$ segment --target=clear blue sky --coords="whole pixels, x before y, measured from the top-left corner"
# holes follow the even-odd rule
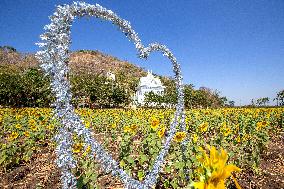
[[[123,18],[131,22],[132,26],[145,44],[155,41],[165,44],[173,51],[181,65],[185,83],[192,83],[197,88],[204,86],[219,90],[221,94],[235,101],[237,105],[250,103],[251,98],[267,97],[274,98],[277,92],[284,88],[284,0],[229,0],[180,0],[176,1],[172,0],[147,1],[133,0],[124,1],[120,0],[107,0],[91,1],[85,1],[93,4],[97,3],[115,12]],[[43,26],[50,23],[48,16],[54,13],[55,5],[70,3],[73,1],[61,0],[57,1],[29,0],[0,0],[0,45],[10,45],[22,52],[35,52],[39,49],[34,43],[39,41],[39,36],[43,31]],[[154,54],[146,61],[137,59],[134,47],[114,26],[109,23],[94,18],[89,20],[85,19],[76,19],[72,29],[72,43],[71,50],[84,49],[96,49],[115,56],[123,60],[127,60],[147,69],[151,69],[154,73],[172,76],[171,66],[167,60],[159,54]]]

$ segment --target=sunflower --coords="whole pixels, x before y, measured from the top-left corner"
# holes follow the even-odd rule
[[[231,133],[231,129],[229,127],[225,127],[227,128],[224,128],[223,133],[225,137],[229,135]]]
[[[118,124],[114,123],[110,126],[114,129],[118,126],[116,125]]]
[[[176,132],[175,136],[174,136],[173,140],[177,142],[180,142],[184,140],[186,136],[186,133],[184,132]]]
[[[155,130],[158,128],[160,121],[158,119],[154,118],[153,118],[151,123],[151,127],[154,131]]]
[[[193,134],[192,139],[194,143],[196,143],[198,139],[198,135],[197,134]]]
[[[49,124],[47,128],[49,130],[54,130],[54,125],[53,124]]]
[[[84,121],[85,125],[86,128],[90,128],[91,124],[92,123],[88,121]]]
[[[256,130],[258,131],[267,126],[269,124],[265,121],[260,121],[262,122],[259,122],[255,125],[257,125]]]
[[[36,123],[37,122],[33,119],[31,119],[27,122],[29,122],[29,125],[35,125]]]
[[[31,125],[30,127],[32,131],[36,131],[38,129],[36,125]]]
[[[127,133],[129,133],[131,131],[130,126],[125,126],[124,128],[124,132]]]
[[[203,122],[203,123],[199,125],[199,128],[201,132],[206,132],[208,128],[209,125],[208,122]]]
[[[27,131],[24,132],[25,137],[29,137],[30,135],[31,134]]]
[[[166,129],[167,128],[163,127],[158,130],[158,134],[159,138],[162,138],[165,134]]]
[[[78,153],[82,150],[83,146],[83,143],[78,143],[74,144],[73,148],[72,152],[73,150],[73,153]]]
[[[16,132],[12,132],[9,137],[8,140],[12,141],[18,138],[19,134]]]
[[[17,124],[14,126],[18,129],[21,129],[22,128],[21,124]]]
[[[124,129],[125,134],[126,133],[130,133],[135,134],[137,132],[138,126],[135,124],[134,124],[130,126],[125,126]]]
[[[202,151],[203,155],[202,156],[199,160],[199,161],[202,165],[199,169],[199,170],[203,170],[200,176],[200,181],[198,182],[193,182],[191,185],[196,189],[225,189],[225,182],[227,178],[229,178],[234,171],[240,171],[240,168],[232,164],[226,165],[228,159],[228,155],[226,151],[225,150],[221,148],[221,152],[217,151],[215,147],[209,147],[210,151],[210,156],[209,158],[203,149]],[[235,182],[237,189],[241,189],[235,178],[233,178]]]

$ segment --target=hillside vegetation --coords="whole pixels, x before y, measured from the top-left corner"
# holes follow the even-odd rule
[[[126,61],[122,61],[115,57],[97,51],[87,50],[80,50],[75,52],[71,52],[69,63],[70,71],[69,77],[73,93],[73,102],[75,106],[96,107],[126,107],[130,105],[132,101],[132,97],[136,90],[140,77],[147,75],[146,71],[142,68]],[[28,107],[49,107],[52,101],[54,100],[49,87],[49,78],[40,70],[38,62],[33,54],[29,53],[23,53],[17,52],[15,48],[7,46],[0,47],[0,106]],[[224,106],[227,102],[226,97],[220,97],[218,92],[205,87],[195,90],[192,84],[185,84],[185,103],[186,107],[217,107]],[[159,105],[165,102],[172,104],[176,103],[177,96],[175,90],[175,81],[171,78],[156,75],[166,87],[165,95],[161,96],[150,94],[146,98],[148,102],[155,102]],[[116,75],[116,81],[114,82],[107,79],[106,75],[109,71]]]

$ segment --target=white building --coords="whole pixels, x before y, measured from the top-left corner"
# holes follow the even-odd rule
[[[116,75],[111,72],[107,72],[106,76],[107,78],[108,79],[114,81],[116,80],[115,76]]]
[[[140,80],[137,90],[134,96],[134,102],[137,104],[143,105],[144,103],[145,98],[145,94],[151,92],[151,91],[156,94],[163,95],[165,87],[166,86],[163,86],[159,78],[154,77],[151,72],[148,71],[148,73],[146,77],[141,77]]]

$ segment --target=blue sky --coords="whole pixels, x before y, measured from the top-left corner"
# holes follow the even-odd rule
[[[145,45],[155,41],[160,42],[168,46],[180,62],[185,83],[192,83],[197,88],[204,86],[219,90],[223,96],[235,101],[237,105],[250,103],[252,98],[267,97],[274,98],[277,92],[284,89],[284,0],[230,0],[183,0],[175,1],[171,0],[149,1],[131,0],[127,1],[109,0],[89,1],[85,1],[92,4],[97,3],[115,12],[121,17],[131,22],[133,28],[140,36]],[[50,23],[48,16],[54,13],[55,5],[70,3],[73,1],[61,0],[57,1],[21,0],[0,0],[0,45],[11,45],[21,52],[36,52],[39,48],[34,44],[39,41],[39,36],[43,32],[43,26]],[[138,59],[133,45],[112,24],[93,18],[91,19],[76,19],[72,27],[72,43],[71,50],[86,49],[98,50],[115,56],[123,60],[127,60],[147,69],[151,69],[155,73],[162,75],[172,76],[171,65],[164,57],[157,53],[152,54],[147,61]]]

